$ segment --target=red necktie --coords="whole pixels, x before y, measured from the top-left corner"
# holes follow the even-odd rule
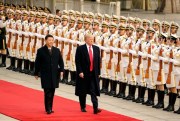
[[[94,70],[93,69],[93,56],[91,48],[91,46],[89,46],[89,52],[90,64],[90,71]]]

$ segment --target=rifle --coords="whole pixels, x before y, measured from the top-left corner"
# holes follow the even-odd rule
[[[167,84],[171,84],[171,75],[173,68],[173,62],[170,62],[169,65],[169,71],[168,76],[166,82]],[[171,60],[173,57],[173,52],[171,48],[170,55]]]
[[[111,68],[112,64],[111,66],[111,61],[113,57],[113,50],[110,50],[110,58],[108,64],[108,69],[112,69]],[[113,41],[114,40],[110,41],[110,45],[112,48],[113,45]]]
[[[55,45],[57,48],[58,46],[58,40],[56,38]],[[58,29],[56,29],[55,37],[56,36],[58,36]]]
[[[18,34],[16,34],[15,39],[14,45],[13,46],[13,50],[16,50],[17,48],[17,46]],[[18,30],[17,24],[16,26],[16,30]]]
[[[145,74],[145,78],[149,78],[149,71],[151,64],[151,59],[152,58],[148,57],[148,66]],[[148,49],[148,54],[151,54],[151,44]]]
[[[159,68],[157,80],[158,82],[162,82],[162,75],[161,70],[162,72],[163,61],[161,59],[159,62]],[[162,46],[159,53],[159,56],[162,56],[163,51]]]
[[[13,33],[9,32],[9,37],[7,47],[10,48],[10,44],[12,36],[12,34]],[[12,23],[10,22],[9,28],[11,29],[12,27]]]
[[[129,53],[129,61],[127,69],[127,73],[130,74],[132,70],[131,64],[132,60],[132,55],[133,54]],[[129,49],[132,49],[132,41],[129,45]]]
[[[140,66],[142,58],[139,54],[138,59],[138,65],[136,71],[136,75],[140,75]],[[142,51],[141,42],[139,46],[139,51]]]
[[[117,65],[116,72],[120,72],[120,64],[121,58],[121,54],[122,53],[118,52],[118,61]],[[119,40],[118,47],[119,48],[121,48],[121,44]]]
[[[20,55],[23,50],[24,37],[24,34],[22,34],[22,41],[20,47]],[[24,31],[24,25],[22,25],[22,31]]]
[[[69,42],[69,47],[68,54],[66,60],[70,60],[71,52],[72,48],[72,44],[73,43]],[[69,39],[71,40],[72,38],[72,33],[70,33],[70,35]]]
[[[104,56],[104,51],[105,50],[101,49],[101,61]],[[101,46],[105,45],[104,44],[104,37],[103,40],[101,42]],[[102,60],[100,63],[100,68],[102,68]]]
[[[44,46],[44,38],[42,38],[41,42],[42,40],[42,46]],[[42,29],[41,34],[44,35],[44,29]]]
[[[36,45],[37,40],[37,36],[35,36],[34,43],[32,49],[32,56],[33,58],[33,53],[35,53]],[[35,33],[37,33],[37,28],[36,26]]]
[[[26,48],[26,52],[29,52],[30,51],[30,47],[31,37],[29,34],[29,37],[28,44]],[[31,26],[29,29],[29,32],[33,31],[32,30]]]
[[[61,41],[61,54],[63,55],[64,43],[64,41]],[[64,31],[62,31],[62,36],[60,37],[64,38]]]

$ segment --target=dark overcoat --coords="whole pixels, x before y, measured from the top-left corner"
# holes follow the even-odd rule
[[[37,76],[40,71],[41,83],[42,88],[58,88],[59,86],[59,80],[60,72],[63,72],[64,70],[64,65],[63,61],[62,56],[59,49],[55,47],[52,47],[52,54],[50,54],[50,53],[47,46],[45,45],[37,50],[37,54],[35,62],[35,76]]]
[[[0,50],[3,50],[7,48],[6,43],[6,28],[4,27],[2,28],[0,28]]]
[[[77,48],[76,52],[75,59],[77,74],[76,79],[77,77],[75,91],[75,95],[79,96],[81,95],[90,94],[89,85],[90,87],[90,81],[92,81],[93,80],[89,80],[90,74],[90,62],[88,50],[86,44],[85,44],[78,47]],[[100,48],[94,45],[92,46],[93,50],[93,67],[95,79],[95,83],[94,88],[95,86],[95,92],[97,96],[100,96],[99,78],[100,72]],[[84,78],[82,78],[78,75],[81,73],[85,74],[84,75]]]

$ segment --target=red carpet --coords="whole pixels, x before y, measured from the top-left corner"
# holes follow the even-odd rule
[[[79,103],[72,100],[66,99],[62,97],[56,96],[55,95],[54,104],[54,108],[55,113],[48,115],[45,113],[44,108],[43,92],[29,88],[19,85],[0,80],[0,113],[19,120],[28,121],[140,121],[138,120],[133,118],[103,110],[100,114],[96,115],[92,113],[93,111],[91,106],[87,106],[87,113],[84,113],[80,112],[79,107]]]

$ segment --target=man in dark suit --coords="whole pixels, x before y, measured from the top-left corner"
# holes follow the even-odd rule
[[[98,46],[93,45],[94,41],[94,37],[92,34],[89,34],[85,35],[85,42],[87,43],[81,46],[77,47],[75,58],[76,67],[77,71],[77,80],[76,84],[75,93],[78,97],[79,95],[79,99],[81,110],[82,112],[86,112],[86,95],[89,94],[91,95],[91,100],[93,104],[94,114],[100,113],[101,111],[102,110],[98,109],[98,101],[97,96],[100,96],[99,78],[100,72],[100,50]]]
[[[55,91],[56,90],[54,89],[59,87],[59,80],[60,74],[63,75],[64,65],[62,57],[59,49],[55,47],[53,47],[54,39],[52,35],[47,35],[45,38],[46,45],[38,49],[36,58],[35,63],[35,78],[38,79],[38,73],[40,72],[41,81],[41,85],[44,90],[44,94],[45,98],[44,99],[45,105],[45,109],[48,115],[49,114],[53,113],[52,107],[53,105],[53,100]]]

